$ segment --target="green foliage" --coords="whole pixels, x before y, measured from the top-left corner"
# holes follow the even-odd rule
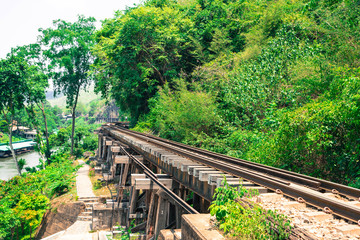
[[[90,168],[89,171],[89,176],[91,177],[95,176],[95,169],[94,168]]]
[[[93,187],[94,191],[95,190],[102,188],[104,186],[102,181],[98,179],[98,180],[95,181]]]
[[[103,28],[97,32],[96,40],[97,44],[93,51],[97,58],[94,65],[95,69],[97,90],[105,96],[111,93],[124,112],[129,109],[133,118],[137,119],[140,114],[148,110],[147,100],[155,95],[159,86],[163,86],[166,82],[172,84],[175,77],[182,71],[189,72],[193,68],[192,64],[193,60],[189,43],[188,33],[193,30],[193,23],[178,10],[168,7],[157,8],[152,6],[146,7],[140,6],[140,7],[128,10],[125,14],[117,13],[114,19],[109,19],[103,22]]]
[[[129,227],[127,228],[123,227],[119,225],[118,227],[120,232],[121,233],[114,238],[116,240],[129,240],[130,238],[130,234],[132,235],[131,229],[135,227],[135,220],[132,220]]]
[[[8,135],[5,134],[0,132],[0,144],[8,144],[9,140],[9,139]],[[12,136],[12,141],[14,142],[24,140],[26,139],[20,137]]]
[[[80,88],[81,87],[85,87],[89,84],[89,80],[87,73],[92,62],[92,57],[89,53],[94,41],[92,32],[93,33],[95,29],[94,23],[96,19],[92,18],[86,18],[83,16],[79,16],[77,22],[71,23],[61,20],[57,20],[53,22],[55,28],[41,29],[40,43],[49,48],[44,51],[43,55],[49,59],[50,63],[48,67],[49,73],[54,80],[55,94],[64,93],[67,98],[67,106],[75,106]]]
[[[40,225],[42,218],[43,215],[49,207],[49,199],[43,195],[38,191],[36,191],[31,194],[22,194],[19,201],[14,209],[14,213],[20,218],[20,223],[21,221],[24,225],[29,227],[30,234],[32,230],[34,230]],[[26,230],[25,228],[25,232],[27,232]]]
[[[30,234],[34,234],[36,229],[41,222],[43,215],[49,207],[50,199],[54,197],[69,191],[74,182],[74,172],[79,168],[72,166],[72,160],[69,160],[69,155],[52,155],[52,164],[45,169],[31,173],[23,173],[21,177],[17,176],[6,182],[4,181],[0,182],[0,237],[3,239],[11,239],[17,236],[22,239],[30,236]]]
[[[78,102],[79,93],[81,88],[86,89],[90,84],[90,78],[89,74],[90,66],[93,62],[93,56],[89,53],[94,43],[94,35],[95,27],[94,25],[95,19],[91,17],[87,18],[83,16],[79,16],[77,22],[72,23],[61,20],[57,20],[53,22],[55,28],[40,29],[41,33],[40,40],[41,44],[45,47],[43,54],[49,62],[47,69],[54,82],[55,94],[63,93],[66,97],[67,106],[71,108],[72,118],[71,151],[72,155],[74,152],[75,119]]]
[[[6,58],[0,60],[0,113],[7,126],[7,133],[9,137],[9,144],[12,154],[12,156],[16,165],[19,176],[21,173],[17,159],[14,152],[12,144],[12,129],[14,125],[14,118],[15,112],[23,109],[32,108],[33,104],[37,103],[45,98],[44,95],[44,90],[47,85],[46,77],[39,66],[32,63],[31,58],[28,58],[29,54],[27,47],[21,47],[13,50],[8,54]]]
[[[224,187],[217,188],[214,196],[214,200],[210,207],[210,211],[211,215],[215,216],[219,227],[228,237],[236,239],[287,239],[290,234],[291,229],[290,222],[286,217],[270,210],[266,211],[253,203],[239,200],[239,198],[243,198],[245,195],[249,195],[248,191],[240,185],[239,189],[229,186],[225,177],[223,181]],[[249,207],[252,203],[253,207]]]
[[[20,171],[22,171],[25,165],[27,164],[25,159],[22,158],[18,160],[18,163]]]
[[[153,132],[163,137],[241,158],[287,169],[357,187],[360,185],[358,130],[359,68],[359,62],[357,58],[359,47],[359,12],[358,3],[352,0],[334,1],[248,1],[195,0],[191,1],[148,1],[143,8],[158,8],[157,11],[168,8],[178,11],[192,22],[193,29],[186,33],[191,47],[191,56],[196,59],[192,72],[180,71],[148,101],[150,111],[144,115],[134,129],[147,132]],[[184,79],[180,85],[179,78]],[[128,13],[124,13],[124,19]]]
[[[165,86],[164,90],[160,91],[158,97],[151,100],[151,111],[148,116],[148,119],[153,129],[160,133],[161,136],[179,141],[187,142],[194,141],[200,137],[198,136],[211,136],[216,130],[221,121],[220,117],[216,114],[216,104],[209,94],[202,92],[191,92],[184,89],[178,91],[172,92]],[[143,128],[145,126],[143,122]]]
[[[8,54],[7,59],[0,59],[0,110],[2,114],[6,113],[10,114],[14,114],[16,109],[23,109],[25,106],[25,102],[30,103],[34,101],[33,97],[39,97],[37,93],[39,91],[44,93],[44,86],[40,86],[43,84],[44,77],[37,66],[31,65],[22,55],[17,49],[13,49],[12,53]],[[3,115],[5,121],[9,122],[7,115]]]
[[[83,119],[79,119],[76,124],[76,128],[74,136],[74,155],[79,158],[86,151],[94,151],[97,147],[98,141],[97,136],[92,132],[99,127],[99,124],[91,124],[85,123]],[[52,146],[58,146],[60,151],[65,152],[69,152],[71,148],[71,141],[70,143],[72,126],[67,126],[66,128],[62,128],[55,134],[51,135],[50,142]]]

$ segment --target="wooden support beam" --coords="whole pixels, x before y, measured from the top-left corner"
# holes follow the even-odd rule
[[[199,174],[199,179],[200,181],[204,181],[208,182],[209,176],[209,174],[218,174],[222,172],[215,170],[213,171],[200,171]]]
[[[139,194],[138,190],[136,190],[132,185],[130,193],[130,206],[129,213],[131,214],[135,212],[136,208],[136,206]]]
[[[146,228],[147,222],[146,221],[142,223],[138,225],[137,225],[131,229],[132,232],[136,232],[134,233],[141,231],[139,230],[144,230]]]
[[[168,209],[167,205],[169,204],[165,199],[159,196],[158,204],[157,208],[156,217],[155,234],[155,238],[156,240],[159,235],[160,231],[161,230],[166,228],[166,226],[168,218]]]
[[[136,155],[132,156],[135,157],[138,161],[143,162],[144,158],[142,155]]]
[[[229,174],[209,174],[208,183],[208,184],[217,185],[217,179],[219,179],[223,180],[225,175],[226,178],[228,182],[230,180],[234,180],[236,181],[237,179],[241,180],[240,179],[235,177]]]
[[[98,152],[97,156],[101,158],[102,154],[102,136],[103,135],[99,134],[98,139]]]
[[[135,189],[140,190],[160,190],[161,188],[155,183],[149,179],[135,179],[135,185],[134,183]],[[172,189],[172,185],[173,181],[172,179],[159,179],[159,181],[167,187],[171,189]]]
[[[131,176],[131,184],[132,186],[135,185],[135,179],[147,179],[147,176],[144,174],[136,174],[132,173]],[[167,174],[156,174],[157,178],[162,179],[164,178],[167,179],[171,177]]]
[[[120,146],[113,146],[112,145],[111,150],[113,153],[117,153],[121,152],[121,150]]]
[[[154,232],[154,223],[153,225],[155,218],[152,216],[154,216],[155,208],[156,198],[158,198],[155,193],[151,192],[148,192],[151,194],[150,199],[148,215],[147,219],[146,232],[146,238],[147,240],[151,238],[153,236]]]
[[[104,160],[104,159],[106,155],[105,156],[106,150],[106,146],[104,145],[102,145],[102,148],[101,153],[102,151],[101,159]]]
[[[145,218],[145,214],[141,213],[132,213],[130,214],[129,215],[129,219],[140,219]]]
[[[195,209],[200,212],[201,211],[200,207],[201,209],[201,197],[194,192],[193,195],[193,205],[194,209]]]
[[[126,181],[129,173],[129,164],[125,164],[124,169],[124,173],[123,171],[121,182],[121,186],[125,186],[126,185]]]
[[[128,156],[122,155],[115,155],[115,159],[114,160],[115,164],[129,164],[130,162],[130,160]]]

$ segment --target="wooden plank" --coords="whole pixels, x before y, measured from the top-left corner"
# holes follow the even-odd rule
[[[212,170],[208,167],[204,166],[188,166],[188,174],[190,175],[194,175],[195,173],[195,169],[208,169]]]
[[[155,239],[157,239],[161,230],[166,228],[166,226],[168,215],[168,210],[167,206],[169,203],[165,201],[162,197],[159,197],[157,210],[156,214],[155,233]]]
[[[180,163],[181,165],[181,171],[184,172],[188,172],[188,168],[191,167],[198,167],[202,166],[206,167],[205,166],[197,163],[191,163],[193,164],[189,163]]]
[[[135,183],[135,179],[148,179],[146,175],[144,174],[136,174],[132,173],[131,176],[131,185],[134,185]],[[169,178],[171,177],[167,174],[156,174],[157,178]]]
[[[134,185],[136,190],[160,190],[161,188],[155,183],[149,179],[135,179],[135,183]],[[159,181],[167,187],[171,189],[172,187],[173,180],[171,179],[158,179]]]
[[[101,158],[103,161],[105,157],[106,147],[103,143],[102,148],[101,152],[102,152]]]
[[[134,187],[131,187],[130,198],[130,206],[129,213],[131,214],[135,212],[136,206],[138,199],[139,194],[137,190],[136,191]]]
[[[130,162],[129,158],[128,156],[120,155],[116,155],[115,158],[115,164],[129,164]]]
[[[111,146],[112,145],[112,141],[109,141],[107,140],[105,145],[107,146]]]
[[[211,170],[213,171],[199,171],[199,179],[200,181],[204,181],[208,182],[209,176],[209,174],[222,174],[221,172],[216,170]],[[225,174],[224,172],[223,174]]]
[[[209,174],[209,176],[208,183],[211,184],[215,184],[216,186],[217,182],[217,179],[221,179],[223,180],[225,175],[227,180],[234,180],[236,181],[237,179],[241,180],[238,178],[236,178],[233,176],[229,174]]]
[[[193,170],[193,174],[195,177],[199,177],[199,173],[202,171],[216,171],[216,169],[208,167],[209,168],[200,167],[198,168],[194,168]]]
[[[140,219],[145,218],[146,215],[142,213],[131,213],[133,214],[129,214],[129,219]]]
[[[120,146],[112,146],[111,149],[112,152],[115,153],[119,153],[121,150]]]
[[[126,184],[127,177],[129,172],[129,164],[125,164],[124,170],[121,181],[121,186],[125,186]]]
[[[143,162],[144,159],[142,155],[134,155],[135,158],[141,162]]]
[[[150,199],[149,209],[148,214],[147,221],[146,230],[145,232],[148,237],[146,238],[149,239],[150,239],[153,234],[153,230],[152,225],[151,227],[153,221],[154,217],[153,218],[155,207],[155,193],[151,192],[148,192],[151,194]]]
[[[102,155],[101,151],[102,149],[102,143],[100,135],[99,134],[98,143],[98,157],[101,157]]]

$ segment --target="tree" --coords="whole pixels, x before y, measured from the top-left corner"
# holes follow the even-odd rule
[[[31,123],[32,123],[37,131],[39,141],[40,149],[44,149],[45,157],[49,160],[51,154],[49,140],[48,128],[47,119],[45,111],[45,103],[46,101],[45,90],[48,86],[48,76],[44,72],[45,59],[41,56],[41,46],[38,44],[32,44],[28,45],[22,46],[13,50],[13,52],[25,59],[30,65],[33,70],[32,74],[28,80],[29,90],[25,95],[26,104],[24,106],[25,109],[30,118]],[[36,117],[34,107],[35,105],[40,109],[44,120],[46,145],[44,148],[40,133],[38,118]]]
[[[20,176],[21,172],[13,147],[12,140],[12,135],[14,124],[14,115],[16,109],[22,109],[26,100],[26,95],[29,91],[29,85],[27,84],[30,77],[35,69],[30,67],[23,57],[18,56],[12,52],[4,59],[0,60],[0,111],[3,117],[6,122],[9,139],[9,146],[15,163]]]
[[[55,89],[54,94],[56,95],[62,92],[67,98],[67,106],[71,109],[72,117],[71,151],[73,155],[74,147],[74,137],[75,127],[76,109],[78,102],[78,98],[81,87],[82,88],[86,89],[90,83],[91,80],[88,74],[90,66],[93,62],[93,57],[90,52],[94,42],[93,32],[96,30],[94,25],[95,19],[91,17],[87,18],[83,16],[79,16],[77,22],[72,23],[61,20],[55,20],[53,23],[53,28],[43,29],[38,29],[42,34],[40,37],[40,41],[44,46],[44,54],[49,61],[48,68],[49,73],[53,80]]]
[[[148,100],[156,94],[158,87],[163,85],[168,82],[173,86],[174,84],[173,80],[177,78],[189,78],[195,64],[194,58],[192,54],[192,45],[189,37],[194,29],[192,22],[179,11],[168,7],[159,8],[153,7],[139,7],[128,11],[123,14],[119,13],[114,19],[108,19],[103,23],[103,27],[97,34],[96,39],[98,43],[94,49],[94,53],[97,57],[95,62],[96,90],[107,96],[109,92],[112,97],[116,99],[117,103],[123,111],[131,110],[132,119],[136,120],[142,114],[148,111]]]

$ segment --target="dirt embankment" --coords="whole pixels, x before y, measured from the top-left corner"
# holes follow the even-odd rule
[[[85,204],[82,202],[61,201],[61,199],[57,199],[51,202],[51,209],[46,212],[43,218],[42,223],[38,230],[36,237],[36,239],[41,239],[61,231],[65,230],[69,227],[76,222],[78,216],[85,208]]]

